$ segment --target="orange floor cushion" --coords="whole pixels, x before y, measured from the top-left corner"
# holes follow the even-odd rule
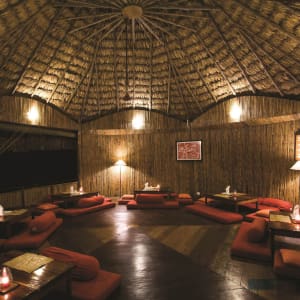
[[[274,260],[273,267],[274,273],[280,276],[282,276],[290,278],[300,279],[300,251],[298,250],[286,249],[277,249],[274,254]]]

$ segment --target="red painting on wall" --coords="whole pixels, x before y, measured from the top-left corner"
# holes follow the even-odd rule
[[[177,160],[201,160],[202,158],[202,151],[201,146],[202,142],[200,141],[186,141],[184,142],[177,142]]]

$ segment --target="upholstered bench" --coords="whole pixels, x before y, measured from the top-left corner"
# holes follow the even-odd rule
[[[113,202],[112,202],[110,198],[104,198],[104,200],[99,202],[99,200],[92,199],[92,200],[88,198],[84,198],[80,199],[76,207],[66,208],[58,208],[56,211],[57,214],[65,216],[73,217],[78,216],[84,214],[95,212],[103,209],[116,207],[114,206],[117,205]],[[95,198],[96,196],[92,197],[90,198]]]
[[[215,221],[226,224],[241,222],[243,220],[243,216],[241,214],[220,209],[198,202],[197,204],[189,205],[188,204],[185,208],[186,211],[205,217],[206,217]]]
[[[127,209],[144,208],[142,209],[153,208],[167,208],[165,209],[174,208],[178,208],[179,204],[178,200],[169,200],[167,194],[137,194],[135,200],[130,200],[127,204]]]
[[[103,300],[108,298],[114,290],[118,288],[121,282],[121,275],[116,273],[106,271],[101,268],[99,262],[95,257],[81,253],[57,247],[50,246],[41,250],[41,254],[48,256],[57,260],[74,264],[75,266],[72,271],[71,278],[72,276],[72,299],[79,300]]]
[[[267,222],[262,218],[260,219],[255,219],[252,223],[248,222],[242,222],[233,242],[231,246],[231,255],[242,258],[247,259],[254,260],[258,260],[266,262],[270,262],[272,259],[271,250],[269,242],[268,232],[267,227]]]

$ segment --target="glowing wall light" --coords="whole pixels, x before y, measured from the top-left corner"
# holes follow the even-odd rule
[[[141,129],[145,127],[145,121],[143,116],[139,114],[137,116],[136,114],[132,120],[132,125],[133,129]]]
[[[38,121],[40,116],[39,117],[39,112],[37,108],[38,107],[32,106],[34,107],[31,107],[29,111],[27,113],[27,117],[32,123],[36,123]]]
[[[230,110],[229,114],[231,119],[235,121],[239,121],[240,119],[241,113],[242,115],[242,110],[240,106],[238,105],[240,104],[234,103],[233,103],[230,109]]]

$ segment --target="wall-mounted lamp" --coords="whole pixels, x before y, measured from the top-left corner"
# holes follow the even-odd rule
[[[140,129],[144,128],[145,124],[145,121],[143,116],[141,115],[135,115],[133,119],[132,120],[132,128],[135,129]]]
[[[34,106],[32,107],[31,107],[29,111],[27,113],[27,117],[29,120],[30,121],[33,123],[37,122],[39,119],[39,113],[38,109]]]
[[[239,121],[240,119],[241,113],[242,115],[242,110],[240,106],[238,105],[240,104],[234,103],[233,103],[230,109],[230,110],[229,114],[231,119],[235,121]]]
[[[121,186],[122,182],[121,184],[122,176],[122,167],[125,166],[126,166],[126,164],[124,160],[118,160],[114,165],[119,167],[119,188],[120,198],[122,195],[122,184]]]

